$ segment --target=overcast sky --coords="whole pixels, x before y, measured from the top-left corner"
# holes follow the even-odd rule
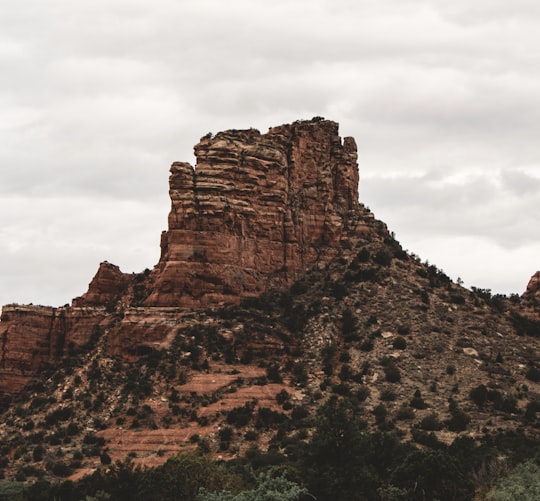
[[[531,275],[540,268],[540,3],[536,0],[271,0],[2,0],[0,18],[0,305],[11,302],[62,305],[85,291],[100,262],[107,259],[126,272],[139,272],[158,263],[160,232],[165,229],[169,209],[168,170],[172,161],[194,161],[192,146],[208,131],[254,127],[264,132],[273,126],[319,115],[339,122],[341,136],[354,136],[359,148],[360,198],[394,233],[403,246],[466,284],[506,293],[522,293]]]

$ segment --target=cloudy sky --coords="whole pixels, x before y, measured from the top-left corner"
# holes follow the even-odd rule
[[[101,260],[109,260],[128,273],[150,268],[158,261],[160,232],[166,227],[168,209],[168,167],[175,160],[194,162],[192,147],[202,135],[230,128],[254,127],[264,132],[272,126],[320,115],[340,123],[341,136],[355,136],[359,150],[360,200],[388,225],[405,248],[470,285],[505,293],[522,292],[531,276],[540,266],[540,3],[536,0],[271,0],[2,0],[0,20],[0,305],[12,302],[61,305],[85,291]]]

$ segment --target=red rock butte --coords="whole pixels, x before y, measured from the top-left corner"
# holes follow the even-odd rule
[[[197,161],[195,168],[187,163],[174,162],[171,167],[170,184],[171,209],[168,219],[168,231],[163,232],[161,240],[161,256],[158,264],[145,280],[144,306],[207,307],[238,303],[240,299],[288,287],[311,266],[325,262],[339,254],[343,243],[358,220],[354,215],[358,208],[358,174],[356,145],[353,138],[340,139],[337,123],[325,120],[311,120],[271,128],[266,135],[256,130],[231,130],[202,138],[194,148]],[[101,267],[86,294],[74,300],[76,307],[105,304],[128,288],[129,280],[109,264]]]
[[[351,244],[356,237],[370,235],[374,217],[358,203],[358,176],[356,144],[352,138],[340,139],[337,123],[318,118],[272,128],[265,135],[256,130],[231,130],[203,137],[195,147],[196,165],[174,162],[171,167],[170,184],[171,209],[168,220],[169,228],[161,236],[161,258],[153,270],[137,274],[124,274],[117,266],[105,261],[101,264],[86,293],[74,299],[71,306],[58,307],[8,305],[3,307],[0,325],[0,398],[17,393],[45,364],[51,364],[81,349],[101,333],[107,333],[106,350],[127,357],[143,345],[155,347],[163,346],[176,330],[178,315],[192,308],[207,308],[239,303],[243,299],[286,289],[311,268],[324,266]]]

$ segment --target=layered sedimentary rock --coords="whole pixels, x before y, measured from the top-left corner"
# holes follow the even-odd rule
[[[319,119],[271,128],[266,135],[254,130],[230,130],[202,138],[195,147],[196,165],[175,162],[171,167],[170,186],[171,208],[167,231],[162,234],[160,261],[153,270],[137,274],[125,274],[116,266],[105,261],[101,264],[86,293],[74,299],[72,307],[55,308],[26,306],[8,306],[3,308],[0,326],[1,353],[0,364],[0,394],[16,393],[45,363],[52,363],[87,343],[93,333],[107,333],[106,347],[116,354],[137,355],[137,346],[158,346],[169,341],[176,331],[175,318],[189,307],[212,307],[238,303],[242,298],[285,289],[311,267],[323,265],[341,252],[351,236],[370,230],[358,203],[358,178],[356,145],[352,138],[340,139],[337,123]]]
[[[526,290],[522,296],[522,304],[521,306],[522,310],[527,316],[540,322],[540,271],[537,271],[531,278],[528,283]]]
[[[97,272],[89,285],[88,291],[80,297],[74,298],[72,302],[73,306],[104,306],[116,301],[122,296],[126,294],[129,285],[131,281],[131,276],[120,271],[119,267],[106,261],[101,263]]]
[[[524,296],[527,299],[532,301],[537,300],[535,301],[540,301],[540,271],[537,271],[531,278],[527,286]]]
[[[263,135],[256,130],[228,131],[204,138],[195,146],[196,166],[185,163],[174,163],[171,168],[170,191],[172,206],[169,216],[169,229],[162,236],[160,261],[150,277],[151,293],[144,304],[156,306],[207,306],[238,302],[241,297],[256,296],[273,289],[282,289],[292,283],[309,267],[328,260],[338,254],[353,218],[351,214],[358,206],[358,178],[356,145],[352,137],[341,141],[336,123],[328,121],[310,121],[275,127]]]
[[[8,305],[2,308],[0,327],[0,402],[3,396],[16,393],[46,364],[54,364],[61,358],[76,352],[85,346],[91,339],[99,325],[107,316],[105,308],[92,308],[28,306]]]

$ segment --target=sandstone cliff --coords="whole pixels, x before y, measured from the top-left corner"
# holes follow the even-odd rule
[[[527,287],[521,298],[521,304],[519,309],[519,313],[529,319],[536,323],[540,323],[540,271],[537,271],[531,278],[528,283]],[[540,326],[536,327],[533,326],[534,331],[540,336]]]
[[[195,147],[197,164],[173,163],[170,180],[171,209],[167,231],[162,234],[160,260],[154,269],[127,275],[113,264],[102,262],[86,293],[74,299],[71,307],[5,306],[0,321],[0,396],[15,398],[0,424],[0,446],[10,457],[10,479],[29,464],[29,452],[19,457],[22,443],[32,449],[43,436],[49,452],[34,463],[51,471],[60,441],[63,458],[71,457],[79,475],[99,467],[100,446],[115,461],[136,454],[136,461],[149,465],[162,463],[170,453],[199,445],[228,459],[255,443],[261,450],[280,439],[283,451],[309,428],[318,406],[335,393],[350,400],[373,430],[388,431],[423,444],[436,432],[436,439],[449,444],[460,432],[476,438],[523,428],[537,435],[540,428],[540,274],[535,274],[522,298],[493,296],[488,290],[466,290],[435,267],[404,251],[382,223],[357,201],[356,147],[352,139],[341,140],[335,122],[311,120],[273,128],[265,135],[254,130],[228,131],[204,138]],[[220,431],[232,427],[232,443],[224,443]],[[15,395],[38,374],[37,382]],[[89,452],[81,462],[80,450]]]
[[[292,284],[308,267],[325,262],[339,253],[354,218],[350,216],[358,206],[358,178],[356,146],[352,138],[340,139],[337,124],[329,121],[315,122],[311,121],[276,127],[263,136],[256,130],[228,131],[203,139],[195,148],[197,162],[195,167],[185,163],[174,163],[171,168],[170,191],[172,206],[169,216],[169,230],[162,235],[162,256],[150,279],[151,292],[144,304],[156,306],[213,306],[226,303],[237,303],[241,297],[259,295],[271,289],[282,289]]]
[[[1,344],[0,361],[0,404],[8,396],[18,393],[44,365],[54,364],[64,356],[68,356],[84,348],[91,340],[99,325],[107,316],[104,308],[53,307],[8,305],[3,307],[0,324],[0,340]]]
[[[531,278],[528,284],[525,292],[523,295],[524,299],[532,303],[536,303],[537,306],[540,305],[540,271],[537,271]]]
[[[168,220],[169,228],[161,235],[161,259],[152,271],[139,274],[125,274],[116,266],[105,261],[101,264],[86,293],[73,300],[73,306],[64,308],[4,307],[0,325],[2,348],[0,372],[0,393],[10,394],[16,392],[46,363],[52,363],[70,350],[75,350],[87,343],[93,331],[108,332],[108,346],[113,352],[125,354],[136,353],[139,345],[158,345],[171,336],[175,316],[183,314],[175,308],[213,307],[239,303],[241,299],[287,288],[312,267],[321,267],[343,252],[357,236],[369,233],[374,218],[358,202],[358,174],[356,144],[352,138],[340,139],[337,122],[315,119],[271,128],[266,135],[254,130],[230,130],[202,138],[195,147],[196,165],[175,162],[171,167],[170,186],[171,208]]]

